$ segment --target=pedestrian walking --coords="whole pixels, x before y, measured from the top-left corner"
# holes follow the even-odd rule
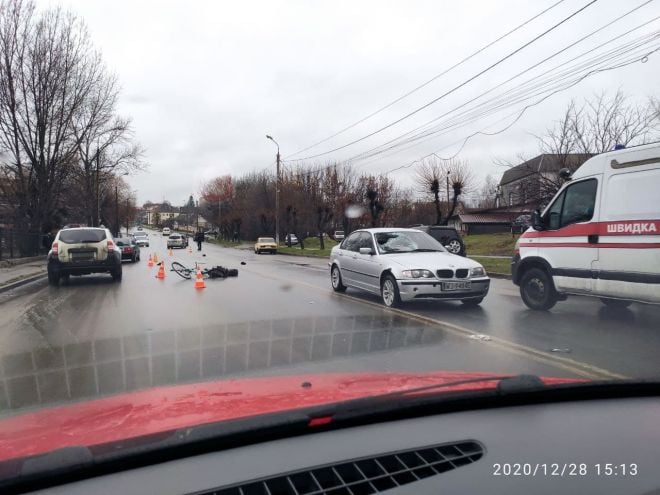
[[[202,249],[202,243],[204,239],[204,235],[202,231],[200,230],[195,234],[194,241],[197,242],[198,250],[199,251],[203,250]]]

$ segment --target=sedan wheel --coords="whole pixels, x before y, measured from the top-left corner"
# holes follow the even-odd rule
[[[334,292],[342,292],[346,291],[346,286],[342,282],[341,274],[339,269],[336,265],[332,267],[331,274],[331,282]]]
[[[381,284],[381,294],[383,302],[387,307],[396,307],[400,305],[401,301],[397,283],[393,276],[389,275],[386,275],[383,280]]]

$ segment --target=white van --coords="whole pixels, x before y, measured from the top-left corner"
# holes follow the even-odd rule
[[[171,233],[170,228],[166,227],[162,229],[162,235],[165,236],[169,236]]]
[[[542,213],[537,211],[532,216],[532,225],[518,240],[512,264],[513,283],[520,286],[521,298],[530,309],[547,310],[571,294],[598,296],[604,304],[614,307],[626,307],[633,301],[660,304],[660,142],[606,153],[592,157],[580,167],[560,190]]]

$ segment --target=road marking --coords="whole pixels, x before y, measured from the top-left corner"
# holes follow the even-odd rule
[[[481,344],[511,353],[534,361],[539,363],[553,366],[576,374],[582,377],[597,380],[627,379],[627,376],[577,360],[551,354],[501,338],[490,335],[491,340],[478,342]],[[458,325],[398,308],[386,308],[382,304],[369,301],[353,296],[345,294],[339,294],[334,292],[330,295],[340,298],[345,298],[371,307],[383,312],[391,312],[412,319],[433,325],[451,334],[467,339],[480,333]],[[251,273],[275,280],[284,281],[288,283],[302,285],[326,293],[332,289],[328,287],[322,287],[299,280],[292,280],[272,275],[267,275],[247,269]]]

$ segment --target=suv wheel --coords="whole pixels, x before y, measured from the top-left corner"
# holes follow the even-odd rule
[[[60,276],[59,274],[51,270],[48,270],[48,279],[49,285],[54,286],[59,286]]]
[[[401,301],[397,283],[393,276],[388,274],[383,279],[381,283],[381,294],[382,300],[385,306],[390,307],[396,307],[400,305]]]
[[[558,295],[554,287],[552,279],[545,270],[538,268],[531,268],[523,274],[520,283],[520,293],[524,303],[531,309],[536,310],[549,310],[555,305],[558,299]]]
[[[115,269],[110,272],[112,277],[115,282],[121,282],[122,278],[122,269],[120,265],[119,267]]]
[[[461,239],[457,238],[453,238],[448,241],[446,248],[450,253],[463,256],[464,254],[464,245]]]

